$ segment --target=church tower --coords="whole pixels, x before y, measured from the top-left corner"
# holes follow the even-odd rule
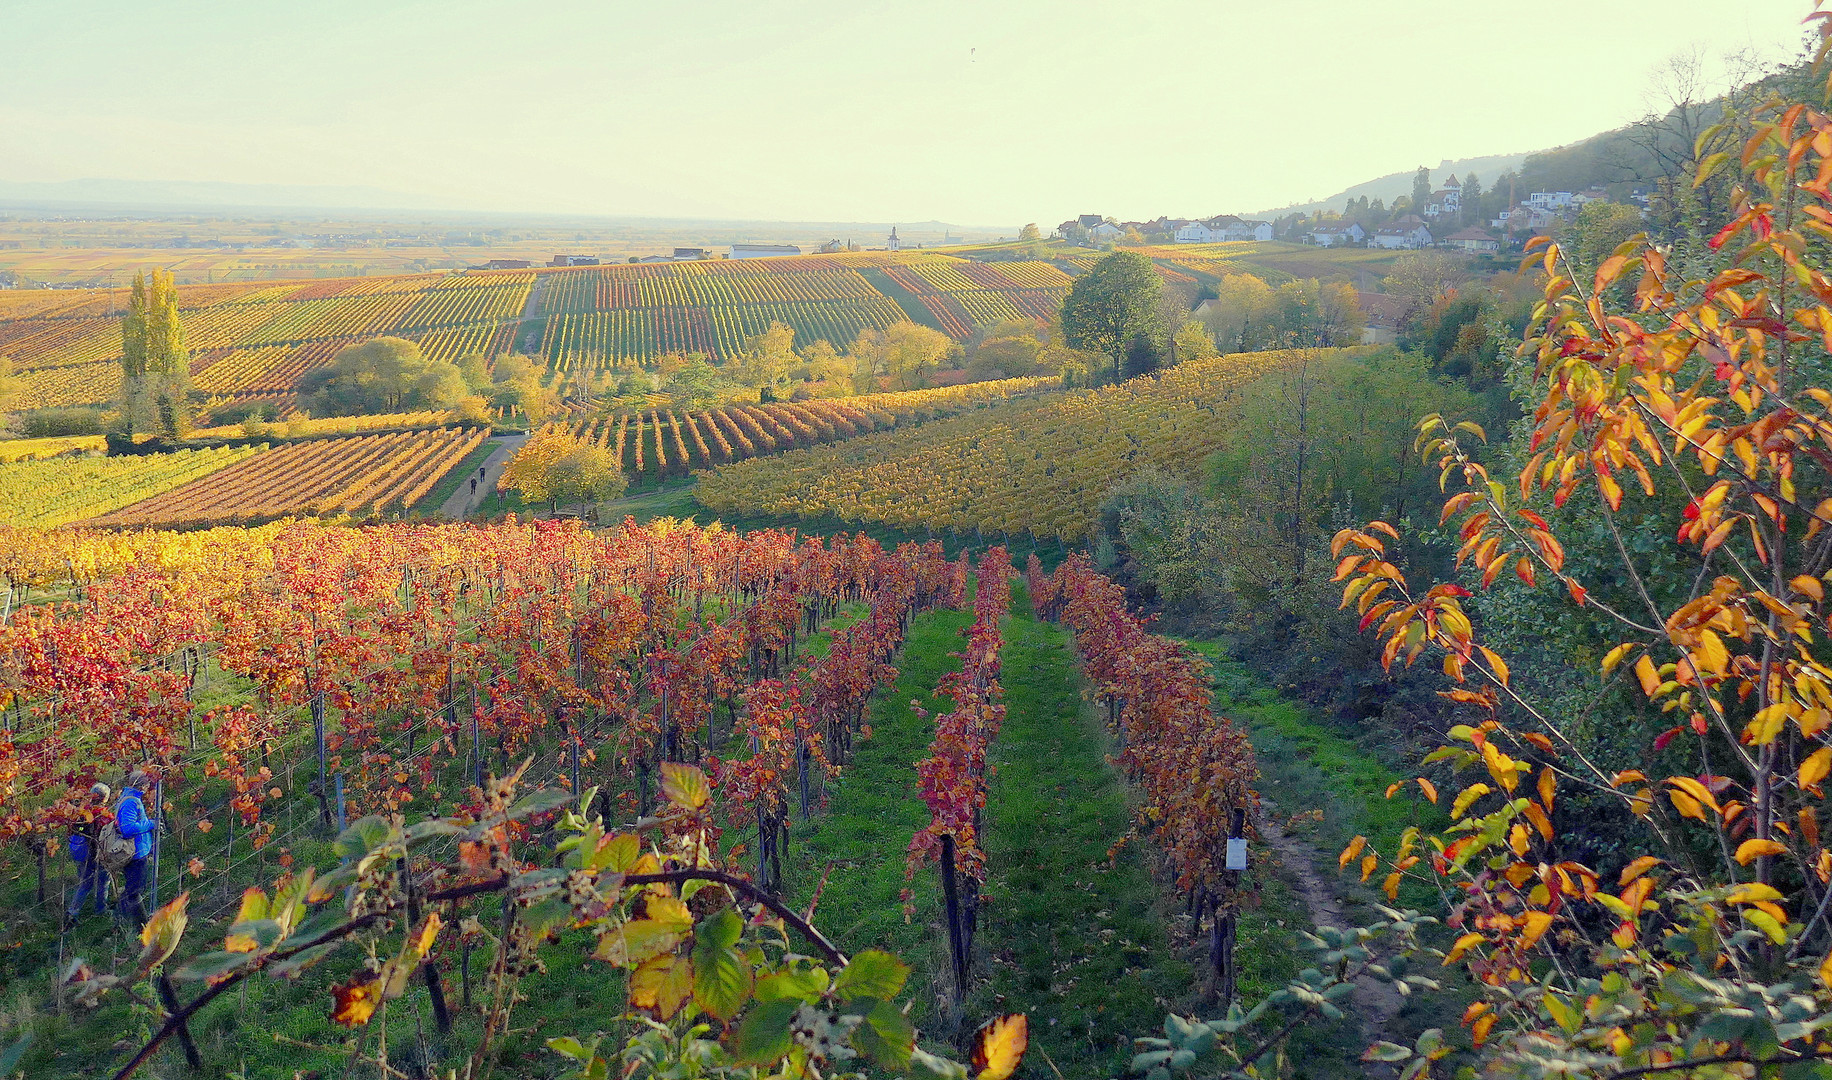
[[[887,249],[890,251],[900,251],[900,240],[897,234],[896,228],[894,225],[892,231],[887,241]]]

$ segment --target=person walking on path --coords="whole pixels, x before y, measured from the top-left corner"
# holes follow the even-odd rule
[[[137,929],[146,923],[148,916],[144,906],[144,896],[148,882],[148,871],[156,823],[145,809],[145,788],[151,778],[141,769],[137,768],[130,774],[115,813],[115,827],[122,836],[133,841],[134,853],[123,869],[124,882],[117,912],[121,918],[131,920],[131,925]]]
[[[78,887],[66,910],[66,924],[73,926],[79,920],[85,900],[93,893],[95,900],[95,911],[98,916],[106,914],[109,877],[102,866],[99,838],[102,827],[109,817],[107,806],[111,793],[107,784],[97,783],[90,788],[91,801],[82,811],[82,817],[72,828],[68,841],[68,852],[78,871]]]

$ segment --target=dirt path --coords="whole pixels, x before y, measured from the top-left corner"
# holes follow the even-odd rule
[[[474,491],[469,483],[462,483],[440,508],[440,515],[450,520],[463,520],[475,506],[481,504],[498,480],[507,462],[526,440],[528,435],[505,436],[499,440],[499,445],[484,462]]]
[[[1351,923],[1328,879],[1316,869],[1317,852],[1311,845],[1285,832],[1277,819],[1276,807],[1268,800],[1262,800],[1260,817],[1256,824],[1260,832],[1277,852],[1296,883],[1299,894],[1309,913],[1313,926],[1348,927]],[[1352,1011],[1361,1023],[1364,1042],[1368,1044],[1387,1038],[1386,1029],[1404,1008],[1405,998],[1390,984],[1365,976],[1358,980],[1352,999]],[[1369,1062],[1365,1067],[1371,1077],[1393,1075],[1392,1067]]]

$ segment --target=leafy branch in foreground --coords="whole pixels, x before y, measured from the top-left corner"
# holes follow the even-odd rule
[[[1169,1080],[1192,1075],[1243,1078],[1285,1074],[1284,1042],[1302,1026],[1319,1020],[1332,1023],[1351,1018],[1349,1001],[1362,978],[1390,984],[1402,995],[1441,988],[1436,981],[1410,971],[1412,958],[1420,952],[1442,959],[1444,953],[1423,947],[1416,937],[1420,928],[1438,921],[1415,912],[1379,907],[1383,918],[1366,926],[1346,928],[1319,927],[1315,934],[1304,933],[1305,947],[1316,953],[1316,963],[1249,1010],[1235,1002],[1224,1018],[1204,1021],[1172,1014],[1166,1018],[1163,1037],[1136,1038],[1141,1051],[1132,1060],[1129,1071],[1152,1080]],[[1427,1076],[1430,1065],[1450,1052],[1437,1028],[1423,1032],[1413,1048],[1380,1042],[1364,1053],[1364,1060],[1390,1062],[1410,1060],[1401,1076],[1406,1080]]]
[[[628,830],[614,831],[579,808],[593,807],[595,792],[539,791],[516,797],[523,770],[485,787],[473,813],[406,824],[398,817],[369,816],[350,825],[336,840],[341,865],[321,875],[310,869],[281,876],[270,892],[250,887],[217,949],[175,961],[187,924],[187,894],[179,896],[148,920],[136,964],[125,973],[100,973],[79,958],[64,974],[73,1001],[92,1006],[149,978],[159,979],[167,1006],[160,1026],[114,1075],[126,1080],[175,1037],[189,1044],[188,1022],[224,992],[254,976],[295,980],[314,967],[354,953],[355,964],[327,989],[331,1019],[357,1033],[351,1056],[389,1072],[385,1039],[365,1057],[371,1031],[384,1030],[388,1004],[403,997],[416,978],[425,982],[441,1030],[451,1030],[436,958],[462,941],[483,942],[494,954],[482,984],[481,1031],[456,1076],[471,1080],[488,1074],[526,978],[543,970],[541,951],[564,935],[585,933],[594,940],[593,959],[628,972],[628,1009],[605,1017],[639,1024],[619,1054],[618,1076],[837,1077],[873,1070],[1006,1080],[1019,1064],[1029,1037],[1023,1015],[1000,1018],[979,1033],[971,1067],[920,1049],[905,1006],[895,1004],[910,970],[891,954],[869,949],[849,959],[807,919],[718,861],[711,785],[697,767],[663,764],[663,809]],[[581,1078],[610,1076],[600,1036],[548,1040]],[[552,827],[560,866],[538,866],[523,856],[535,822]],[[203,987],[188,1003],[169,990],[175,984]]]
[[[1802,104],[1773,104],[1737,159],[1721,153],[1702,160],[1697,179],[1737,169],[1733,216],[1692,261],[1716,261],[1703,276],[1685,281],[1679,256],[1635,238],[1582,276],[1557,244],[1533,244],[1523,269],[1542,272],[1545,292],[1519,354],[1533,369],[1528,459],[1509,480],[1493,478],[1474,446],[1484,432],[1434,416],[1421,425],[1421,448],[1455,490],[1440,519],[1457,527],[1459,562],[1476,588],[1554,580],[1605,644],[1600,671],[1671,726],[1611,766],[1532,689],[1523,690],[1462,605],[1472,590],[1450,582],[1416,590],[1386,553],[1398,531],[1380,521],[1335,537],[1343,599],[1384,642],[1383,664],[1441,661],[1450,699],[1473,712],[1423,764],[1444,763],[1459,780],[1441,836],[1410,829],[1390,852],[1356,838],[1342,856],[1395,896],[1402,878],[1416,875],[1455,900],[1448,923],[1460,933],[1445,960],[1464,964],[1482,992],[1463,1017],[1492,1077],[1824,1076],[1832,1017],[1832,958],[1825,958],[1832,858],[1820,828],[1832,758],[1832,678],[1826,586],[1832,571],[1832,295],[1825,240],[1832,237],[1832,117]],[[1579,830],[1560,793],[1583,792],[1588,814],[1618,811],[1632,837],[1619,866],[1592,867],[1568,856]],[[1592,524],[1612,554],[1585,582],[1567,559],[1560,514]],[[1422,776],[1398,786],[1438,802],[1437,784]]]

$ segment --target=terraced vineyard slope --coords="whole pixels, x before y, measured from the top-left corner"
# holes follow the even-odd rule
[[[0,469],[0,525],[47,528],[110,512],[231,466],[256,453],[256,448],[213,448],[124,457],[64,457],[13,462]]]
[[[440,479],[488,437],[487,429],[439,429],[298,442],[267,452],[202,479],[86,522],[98,526],[196,526],[256,522],[291,516],[369,515],[390,508],[406,508],[424,498]]]
[[[615,451],[626,475],[671,475],[849,438],[905,423],[1046,391],[1056,382],[1048,378],[1022,378],[939,388],[790,403],[738,404],[703,411],[656,407],[636,413],[585,415],[547,425],[548,430],[563,428],[575,437]]]
[[[918,426],[722,467],[699,480],[695,497],[713,512],[825,517],[914,528],[993,531],[1080,540],[1093,530],[1099,501],[1112,483],[1148,464],[1186,473],[1225,441],[1233,388],[1292,361],[1291,353],[1242,353],[1191,363],[1114,386],[1018,401]]]
[[[1071,278],[1049,262],[980,263],[933,252],[864,253],[342,279],[182,286],[180,306],[196,389],[224,399],[270,399],[291,394],[304,373],[329,364],[340,349],[383,334],[413,339],[433,359],[452,360],[476,352],[491,357],[518,347],[540,352],[556,381],[584,369],[645,364],[666,352],[699,352],[721,362],[741,352],[745,339],[780,321],[794,328],[797,347],[822,339],[844,348],[864,329],[886,327],[912,317],[943,328],[959,341],[1004,319],[1049,319],[1059,307]],[[105,403],[119,395],[123,290],[75,290],[0,295],[0,355],[12,357],[23,376],[22,408]]]

